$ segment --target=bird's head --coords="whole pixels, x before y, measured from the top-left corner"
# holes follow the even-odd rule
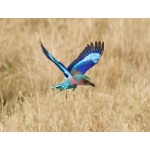
[[[75,85],[90,85],[94,87],[96,86],[91,82],[91,80],[88,76],[81,74],[75,74],[73,77],[72,83]]]
[[[84,85],[91,85],[91,86],[95,87],[94,83],[92,83],[89,77],[85,76],[82,81],[83,81]]]

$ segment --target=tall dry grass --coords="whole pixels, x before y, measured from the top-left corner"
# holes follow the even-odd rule
[[[150,19],[0,19],[0,131],[150,131],[150,54]],[[75,59],[88,43],[98,41],[105,41],[105,51],[99,63],[86,73],[95,84],[95,88],[88,86],[79,86],[75,91],[76,100],[74,100],[71,90],[68,90],[68,97],[66,100],[65,91],[55,95],[56,91],[49,88],[53,85],[65,80],[60,70],[51,62],[45,57],[38,42],[39,36],[46,48],[59,60],[67,66]]]

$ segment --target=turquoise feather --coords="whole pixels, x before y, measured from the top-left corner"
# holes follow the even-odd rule
[[[87,45],[87,46],[75,60],[70,64],[68,68],[67,68],[60,62],[49,53],[40,41],[40,44],[44,54],[45,54],[47,58],[53,62],[64,74],[67,78],[67,80],[60,84],[56,85],[55,85],[51,88],[55,88],[60,90],[60,91],[64,90],[71,89],[75,90],[78,85],[90,85],[95,87],[95,86],[91,81],[91,80],[88,76],[84,75],[86,71],[87,71],[96,64],[97,64],[99,60],[103,53],[104,49],[104,42],[95,42],[95,47],[92,42],[91,45]]]

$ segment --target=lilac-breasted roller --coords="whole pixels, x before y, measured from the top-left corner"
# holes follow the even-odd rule
[[[96,86],[91,82],[91,80],[88,76],[84,75],[90,68],[97,64],[103,53],[104,49],[104,42],[95,42],[95,45],[91,42],[90,46],[89,43],[85,48],[75,60],[67,67],[66,67],[49,53],[43,45],[41,41],[40,40],[40,44],[43,51],[47,58],[53,62],[64,74],[67,79],[67,80],[60,84],[56,85],[55,85],[51,88],[56,88],[60,90],[60,91],[69,89],[73,89],[73,92],[77,86],[80,85],[90,85],[94,87]]]

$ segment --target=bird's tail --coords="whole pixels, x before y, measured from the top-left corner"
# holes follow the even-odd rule
[[[57,84],[59,85],[55,85],[52,87],[50,88],[56,88],[60,90],[60,91],[64,90],[64,86],[63,88],[62,84]]]

